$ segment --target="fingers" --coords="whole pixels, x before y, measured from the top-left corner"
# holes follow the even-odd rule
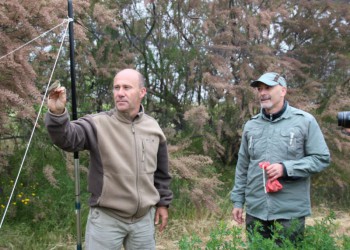
[[[168,208],[166,207],[157,207],[155,215],[155,225],[158,225],[161,220],[161,224],[159,226],[159,231],[161,232],[166,228],[168,220]]]
[[[167,219],[163,219],[165,220],[162,219],[162,221],[161,225],[159,227],[159,232],[163,232],[163,231],[166,227],[167,223]]]
[[[243,209],[241,208],[233,208],[232,212],[232,216],[233,220],[237,222],[238,224],[242,224],[244,222],[243,217]]]
[[[49,99],[57,99],[64,95],[66,95],[66,88],[64,87],[56,87],[58,88],[52,89],[49,93]]]
[[[279,178],[283,176],[283,166],[281,164],[277,163],[276,164],[272,164],[270,165],[266,168],[266,172],[269,178],[269,179],[274,180]]]
[[[61,114],[64,112],[66,104],[66,91],[65,87],[59,87],[57,88],[52,90],[49,94],[48,100],[47,101],[48,107],[51,112],[55,114]]]

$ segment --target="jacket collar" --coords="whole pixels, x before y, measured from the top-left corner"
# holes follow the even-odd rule
[[[289,106],[288,102],[286,101],[284,101],[284,104],[281,110],[276,113],[272,114],[267,114],[264,109],[261,109],[261,112],[262,118],[270,121],[274,121],[279,118],[281,117],[285,117],[283,115],[285,114],[287,109]]]
[[[141,103],[139,111],[135,118],[132,120],[130,120],[128,116],[125,113],[121,112],[116,108],[115,107],[113,112],[115,117],[119,120],[125,123],[129,123],[138,122],[142,117],[144,113],[144,108],[142,104]]]

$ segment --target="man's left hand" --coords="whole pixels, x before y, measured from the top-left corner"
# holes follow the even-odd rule
[[[273,181],[283,176],[283,165],[279,163],[275,163],[270,165],[265,169],[268,176],[271,181]]]
[[[167,224],[168,220],[168,208],[163,206],[161,206],[156,208],[155,217],[155,225],[158,225],[161,220],[161,224],[159,226],[159,231],[162,232],[165,228]]]

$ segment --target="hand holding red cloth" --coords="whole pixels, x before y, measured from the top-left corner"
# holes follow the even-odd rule
[[[277,180],[278,179],[271,181],[269,178],[266,185],[266,192],[277,192],[283,188],[282,184]]]
[[[282,184],[277,180],[278,179],[272,181],[269,179],[268,178],[266,185],[266,192],[277,192],[283,188]],[[264,170],[270,165],[270,162],[260,162],[258,166]]]

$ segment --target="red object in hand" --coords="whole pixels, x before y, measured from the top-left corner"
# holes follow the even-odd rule
[[[263,169],[267,169],[265,168],[268,167],[270,164],[270,162],[266,161],[265,162],[261,162],[259,163],[259,167]]]
[[[282,184],[276,179],[277,180],[272,181],[269,179],[268,178],[266,185],[266,192],[277,192],[283,188]],[[265,170],[270,164],[270,162],[266,162],[261,162],[259,163],[259,167]]]
[[[282,184],[280,184],[280,183],[277,179],[273,181],[272,182],[269,178],[266,185],[266,192],[277,192],[283,188]]]

